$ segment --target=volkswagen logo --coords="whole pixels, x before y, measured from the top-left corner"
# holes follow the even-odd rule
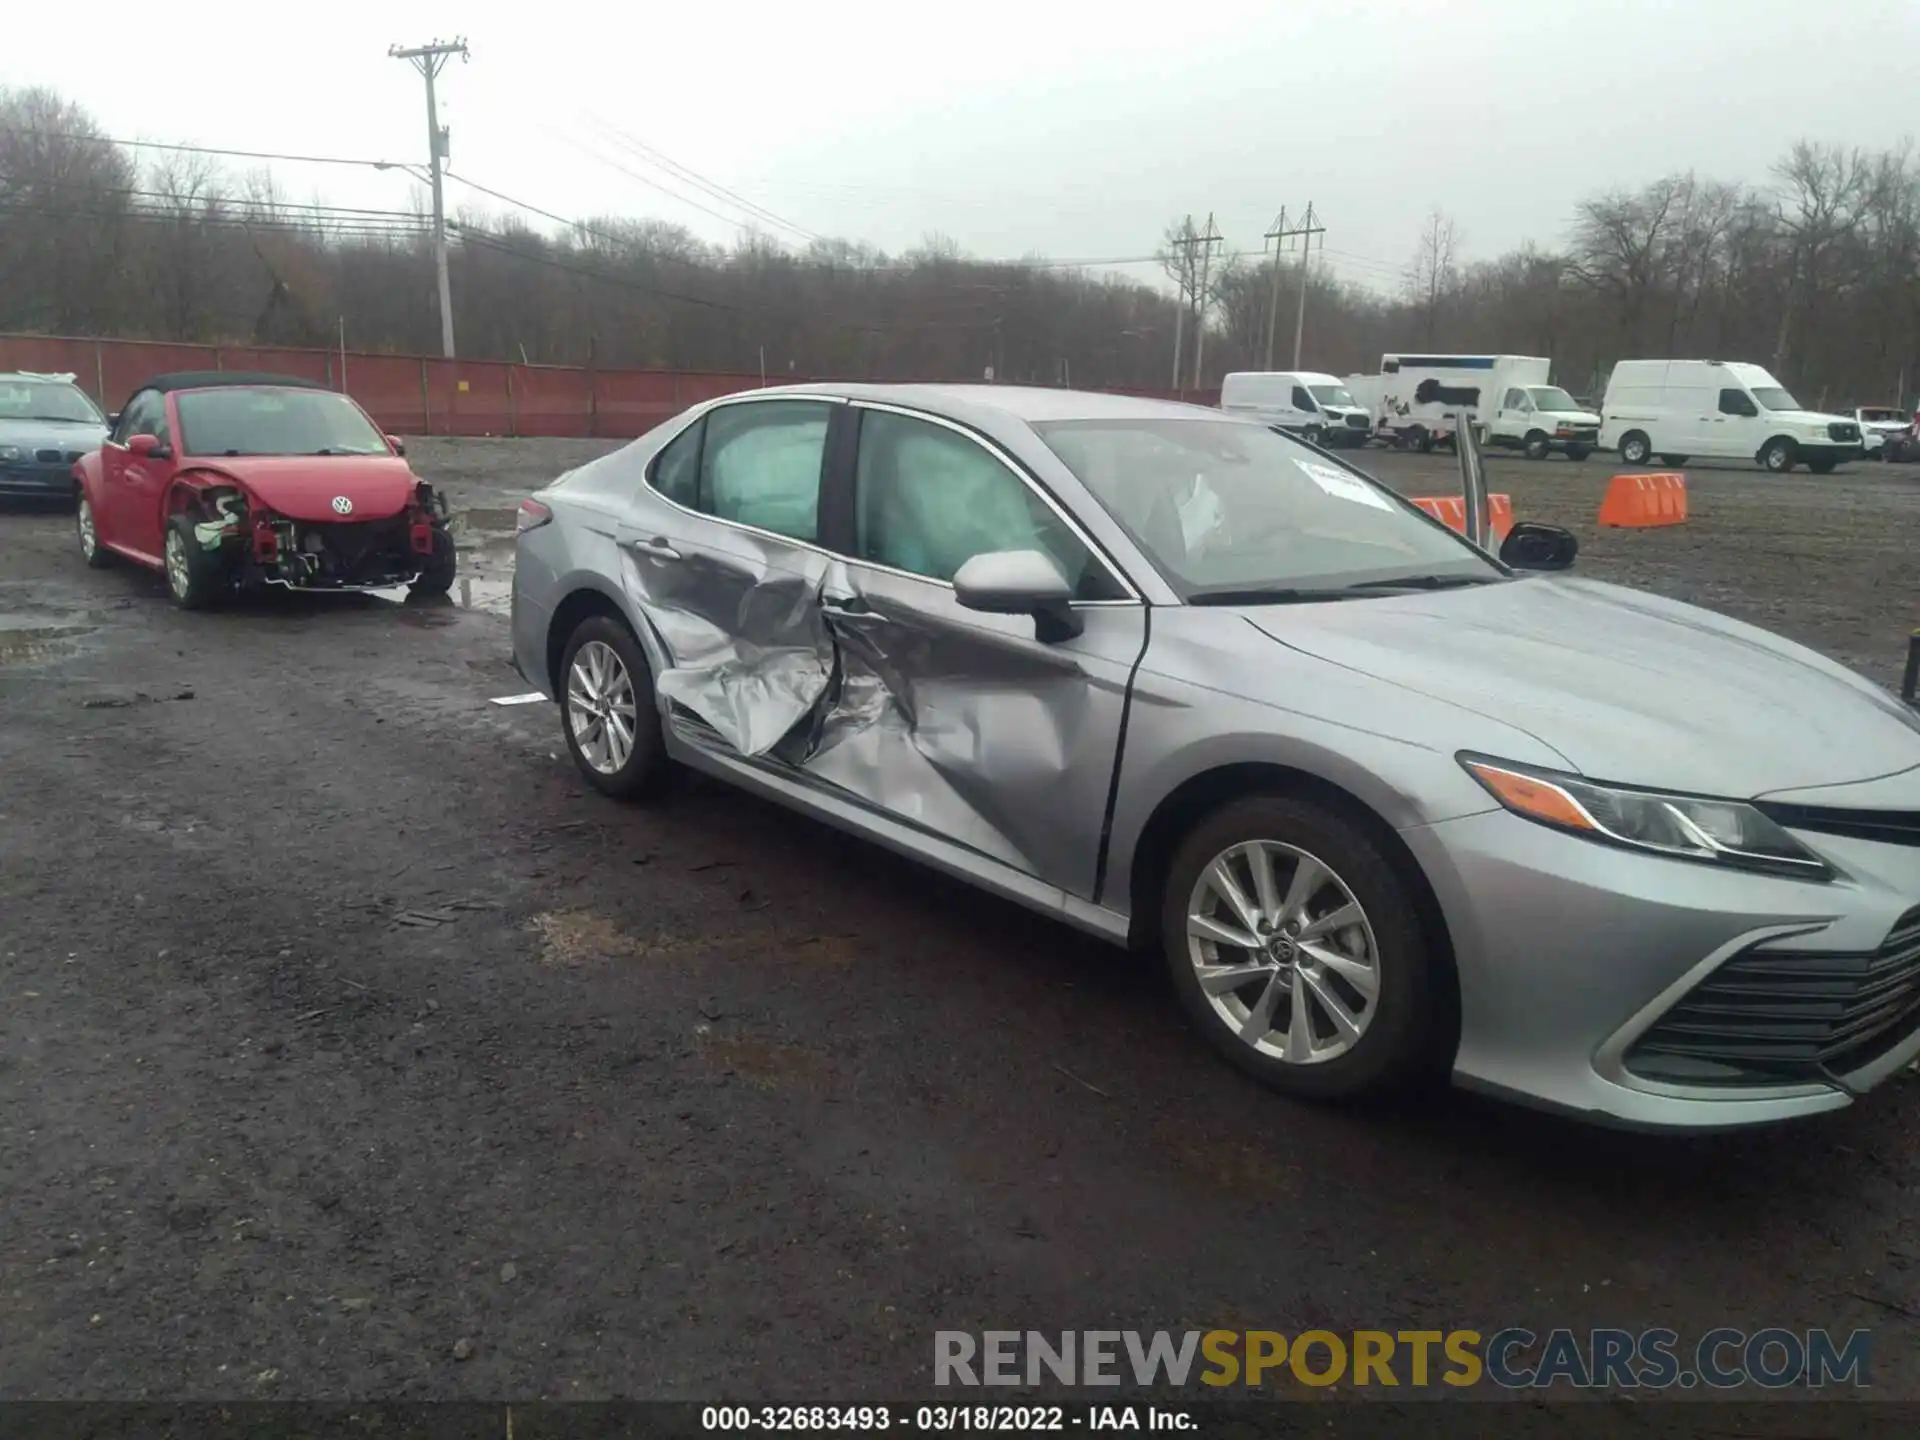
[[[353,503],[350,498],[342,495],[334,497],[331,502],[333,510],[337,513],[343,515],[351,514],[353,507]]]

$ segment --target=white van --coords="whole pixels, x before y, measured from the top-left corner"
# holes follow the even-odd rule
[[[1819,475],[1863,454],[1860,426],[1854,419],[1806,411],[1764,368],[1750,364],[1704,360],[1624,360],[1614,366],[1602,405],[1601,446],[1618,450],[1624,463],[1641,466],[1656,457],[1662,464],[1681,465],[1694,456],[1755,460],[1769,471],[1786,472],[1802,462]]]
[[[1363,445],[1372,433],[1372,415],[1355,401],[1345,385],[1333,375],[1314,372],[1237,372],[1226,375],[1222,383],[1220,409],[1252,416],[1322,446]]]

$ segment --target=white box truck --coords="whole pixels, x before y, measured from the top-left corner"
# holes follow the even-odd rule
[[[1529,458],[1543,459],[1556,451],[1581,461],[1598,446],[1601,416],[1582,409],[1566,391],[1550,383],[1551,362],[1545,358],[1508,355],[1389,354],[1382,356],[1377,421],[1379,430],[1399,444],[1410,444],[1423,451],[1449,439],[1462,421],[1475,423],[1483,446],[1522,450]]]
[[[1805,410],[1771,374],[1758,365],[1712,360],[1622,360],[1613,367],[1603,402],[1602,445],[1617,450],[1624,464],[1642,465],[1657,457],[1662,464],[1681,465],[1693,456],[1753,460],[1771,472],[1786,472],[1803,463],[1820,475],[1863,453],[1860,425],[1855,419]]]
[[[1370,437],[1373,423],[1371,412],[1357,403],[1343,382],[1331,375],[1315,372],[1232,372],[1223,378],[1219,408],[1231,412],[1249,415],[1324,447],[1361,446]]]

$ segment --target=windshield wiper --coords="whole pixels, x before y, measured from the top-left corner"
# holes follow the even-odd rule
[[[1367,598],[1355,592],[1354,587],[1327,588],[1269,587],[1211,590],[1188,595],[1187,603],[1196,606],[1208,606],[1311,603]]]
[[[1503,576],[1421,574],[1356,582],[1348,589],[1399,589],[1433,590],[1469,587],[1502,582]]]

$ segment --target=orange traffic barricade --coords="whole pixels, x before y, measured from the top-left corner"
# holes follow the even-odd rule
[[[1464,534],[1466,530],[1466,507],[1464,497],[1458,496],[1438,497],[1409,497],[1410,502],[1450,527]],[[1514,524],[1510,495],[1493,494],[1488,496],[1490,524],[1494,540],[1504,540]]]
[[[1601,526],[1642,528],[1680,524],[1688,518],[1688,500],[1684,475],[1676,471],[1638,474],[1618,474],[1612,477],[1598,514],[1598,522]]]

